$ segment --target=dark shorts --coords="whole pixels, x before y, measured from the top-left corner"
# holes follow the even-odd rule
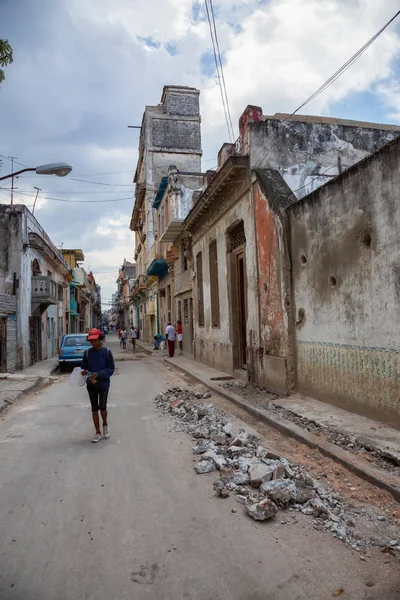
[[[92,412],[97,412],[99,411],[103,412],[107,411],[107,401],[109,389],[105,388],[96,388],[88,384],[87,387],[91,404],[91,408]]]

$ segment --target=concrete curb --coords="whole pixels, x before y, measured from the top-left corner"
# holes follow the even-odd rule
[[[42,377],[36,380],[32,385],[27,388],[19,393],[17,397],[12,400],[6,400],[0,408],[0,415],[16,401],[17,401],[23,396],[33,391],[37,388],[44,378]]]
[[[400,479],[380,469],[367,464],[356,456],[345,450],[326,440],[321,440],[320,437],[305,430],[295,424],[283,419],[279,420],[275,419],[265,412],[245,403],[241,397],[231,392],[229,392],[219,387],[208,380],[175,363],[168,358],[163,358],[166,363],[183,372],[207,387],[215,393],[225,398],[254,417],[281,432],[314,449],[318,449],[322,454],[336,461],[366,481],[389,492],[396,501],[400,502]]]

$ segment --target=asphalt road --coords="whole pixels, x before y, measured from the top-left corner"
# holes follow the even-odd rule
[[[335,590],[343,588],[342,598],[391,600],[399,597],[392,570],[386,572],[383,564],[378,577],[370,565],[361,562],[359,556],[325,534],[313,530],[309,519],[300,515],[296,524],[280,525],[282,517],[259,525],[243,514],[242,507],[231,499],[212,498],[212,480],[216,476],[198,476],[193,472],[190,438],[172,430],[155,409],[152,398],[169,383],[175,383],[178,376],[150,357],[138,354],[139,360],[116,363],[119,369],[113,378],[109,402],[111,438],[95,445],[91,443],[92,429],[88,399],[84,388],[70,388],[67,375],[41,393],[26,398],[0,420],[0,600],[295,600],[332,598]]]

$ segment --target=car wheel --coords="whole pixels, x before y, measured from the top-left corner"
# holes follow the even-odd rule
[[[64,363],[59,363],[59,367],[60,373],[64,373],[65,371],[65,367]]]

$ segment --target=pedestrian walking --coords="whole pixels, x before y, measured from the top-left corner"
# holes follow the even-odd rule
[[[136,348],[136,341],[138,338],[138,331],[137,327],[132,327],[131,330],[131,339],[133,351],[134,352]]]
[[[170,323],[169,321],[166,330],[166,335],[168,350],[169,356],[171,359],[174,355],[175,345],[176,330],[175,327]]]
[[[127,332],[125,328],[126,327],[123,327],[121,333],[121,340],[123,349],[127,349],[126,348]]]
[[[100,427],[99,410],[102,418],[103,432],[103,437],[107,439],[110,434],[108,422],[107,400],[110,386],[110,379],[114,372],[115,367],[113,356],[110,349],[103,347],[104,336],[97,328],[91,328],[87,338],[93,347],[86,351],[81,363],[82,375],[86,377],[87,387],[91,405],[92,414],[92,418],[95,428],[95,435],[91,442],[95,443],[99,442],[102,438]]]
[[[183,352],[183,329],[182,324],[180,320],[178,320],[177,323],[176,330],[178,339],[178,343],[180,352],[181,355]]]

